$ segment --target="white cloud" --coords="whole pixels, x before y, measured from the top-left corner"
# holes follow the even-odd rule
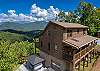
[[[0,16],[0,18],[8,18],[8,15],[7,15],[3,13],[1,13]]]
[[[19,20],[24,21],[32,21],[33,19],[33,17],[29,15],[25,15],[22,13],[18,15]]]
[[[18,17],[18,15],[17,15],[15,10],[8,10],[8,17],[9,21],[17,21]]]
[[[55,16],[59,14],[59,12],[60,12],[58,8],[55,9],[53,6],[50,6],[50,8],[48,10],[49,13],[55,15]]]
[[[31,14],[33,14],[33,16],[42,17],[46,17],[48,14],[47,10],[43,9],[41,9],[41,8],[36,6],[36,4],[33,4],[31,10]]]
[[[57,18],[56,17],[60,12],[61,11],[57,8],[52,7],[54,6],[50,6],[47,10],[49,14],[48,15],[47,19],[50,20]]]
[[[57,8],[53,8],[55,7],[51,6],[47,9],[41,9],[41,8],[36,6],[36,4],[33,4],[31,10],[31,15],[36,17],[38,21],[39,19],[39,21],[42,20],[43,21],[44,20],[48,21],[46,20],[52,20],[53,19],[59,14],[60,10]]]
[[[37,16],[42,17],[46,17],[48,13],[47,10],[44,9],[40,11],[37,13]]]
[[[68,15],[69,13],[70,12],[65,12],[65,15]]]
[[[37,13],[40,8],[35,5],[37,4],[33,4],[31,9],[31,13]]]
[[[24,13],[16,14],[16,11],[14,10],[8,10],[8,13],[7,14],[3,13],[0,14],[0,22],[13,21],[47,21],[55,18],[56,16],[57,15],[58,15],[60,11],[59,10],[58,8],[53,8],[55,7],[51,6],[47,9],[42,9],[35,4],[33,4],[31,8],[30,13],[28,15],[22,14]]]
[[[8,13],[11,14],[15,14],[17,12],[14,10],[8,10]]]

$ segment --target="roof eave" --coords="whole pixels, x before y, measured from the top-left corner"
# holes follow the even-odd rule
[[[76,48],[79,49],[79,47],[73,44],[66,41],[63,41],[64,43]]]
[[[67,41],[63,41],[64,43],[76,48],[79,49],[84,46],[90,43],[95,40],[99,40],[96,38],[92,40],[91,41],[84,44],[80,46],[74,45],[74,44]]]

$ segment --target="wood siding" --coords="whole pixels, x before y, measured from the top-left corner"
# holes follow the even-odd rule
[[[41,50],[59,59],[62,59],[62,47],[63,33],[63,28],[59,26],[56,26],[52,24],[50,24],[48,28],[47,26],[47,30],[45,30],[45,32],[43,34],[40,38],[40,43],[41,41],[43,45],[44,46],[40,47],[40,51]],[[48,49],[48,43],[50,43],[50,52]],[[56,50],[55,48],[56,45]],[[49,36],[48,34],[49,32]],[[41,46],[41,43],[40,44]]]

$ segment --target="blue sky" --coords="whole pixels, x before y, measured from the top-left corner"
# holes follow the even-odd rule
[[[37,21],[50,20],[56,17],[56,16],[60,11],[61,10],[65,11],[66,12],[71,10],[72,11],[76,9],[80,1],[81,0],[0,0],[0,22],[11,21]],[[98,0],[85,0],[85,1],[90,3],[97,7],[98,9],[100,6],[100,1]]]
[[[30,11],[32,4],[35,4],[41,8],[45,8],[46,10],[49,6],[53,6],[62,10],[69,11],[67,10],[72,10],[76,9],[76,8],[78,5],[80,0],[0,0],[0,14],[2,12],[6,13],[7,11],[12,9],[16,10],[17,13],[21,13],[28,14]],[[97,7],[100,7],[100,1],[98,0],[86,0],[86,1],[91,3]]]

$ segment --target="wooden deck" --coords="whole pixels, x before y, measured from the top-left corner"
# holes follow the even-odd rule
[[[96,44],[92,45],[82,50],[76,54],[74,55],[73,59],[75,63],[75,64],[81,60],[92,51],[93,51],[95,45]]]

